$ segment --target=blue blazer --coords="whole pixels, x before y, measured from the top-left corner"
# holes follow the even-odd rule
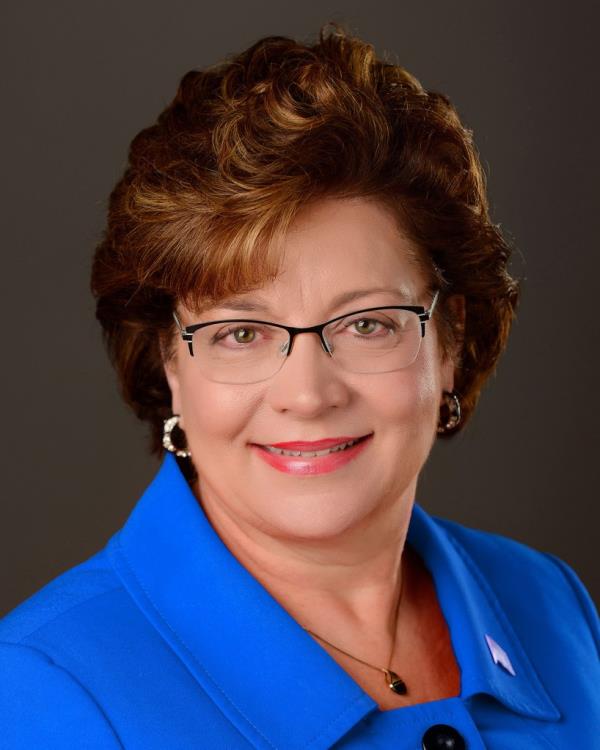
[[[205,748],[283,750],[365,749],[410,750],[463,746],[470,750],[565,750],[600,747],[600,629],[597,610],[576,574],[561,560],[504,537],[431,516],[415,503],[407,538],[432,574],[461,674],[461,695],[384,712],[238,561],[216,534],[170,453],[165,453],[160,469],[123,526],[99,553],[56,578],[0,621],[0,747],[7,750],[101,749],[186,750]],[[443,732],[454,734],[455,744],[449,744]]]

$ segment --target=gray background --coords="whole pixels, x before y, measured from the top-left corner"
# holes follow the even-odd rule
[[[103,224],[108,193],[124,167],[128,143],[173,97],[179,78],[189,69],[212,64],[271,33],[313,39],[322,23],[338,19],[382,53],[390,52],[428,87],[448,94],[473,133],[487,171],[492,213],[517,248],[511,271],[524,279],[522,301],[507,352],[484,392],[478,411],[465,433],[452,443],[437,446],[423,472],[417,498],[429,511],[475,527],[502,533],[563,558],[572,565],[597,601],[600,597],[598,554],[598,342],[597,283],[598,67],[594,44],[599,23],[597,4],[546,2],[358,2],[236,2],[213,4],[187,2],[16,2],[3,16],[3,160],[2,301],[3,365],[2,493],[0,509],[0,612],[5,612],[61,572],[98,551],[123,522],[159,465],[146,452],[146,431],[120,402],[114,377],[104,353],[88,287],[91,256]]]

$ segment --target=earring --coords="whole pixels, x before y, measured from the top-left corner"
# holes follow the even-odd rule
[[[173,415],[173,416],[164,420],[163,437],[162,443],[164,448],[182,458],[188,458],[192,456],[189,450],[179,449],[172,443],[171,433],[174,427],[178,424],[181,415]]]
[[[457,395],[454,391],[450,392],[444,391],[443,395],[444,399],[443,409],[447,414],[442,415],[440,412],[440,421],[437,428],[437,433],[444,433],[456,427],[459,423],[461,419],[461,409],[460,402]]]

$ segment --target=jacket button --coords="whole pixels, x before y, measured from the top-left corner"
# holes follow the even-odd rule
[[[443,724],[438,724],[430,727],[423,736],[422,741],[422,750],[465,750],[466,746],[463,736],[455,729],[451,726]]]

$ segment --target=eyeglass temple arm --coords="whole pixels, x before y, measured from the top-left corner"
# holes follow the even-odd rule
[[[183,341],[187,342],[188,346],[191,356],[194,356],[193,351],[193,334],[186,331],[184,327],[181,324],[177,316],[175,311],[173,311],[172,314],[175,321],[180,331]]]
[[[425,325],[426,321],[430,320],[432,314],[436,304],[440,291],[438,288],[433,298],[432,302],[428,310],[426,310],[418,315],[419,319],[421,323],[421,336],[424,337],[425,335]]]
[[[431,316],[433,312],[437,302],[440,292],[439,288],[435,294],[429,309],[425,311],[424,318],[426,320],[428,320]]]

